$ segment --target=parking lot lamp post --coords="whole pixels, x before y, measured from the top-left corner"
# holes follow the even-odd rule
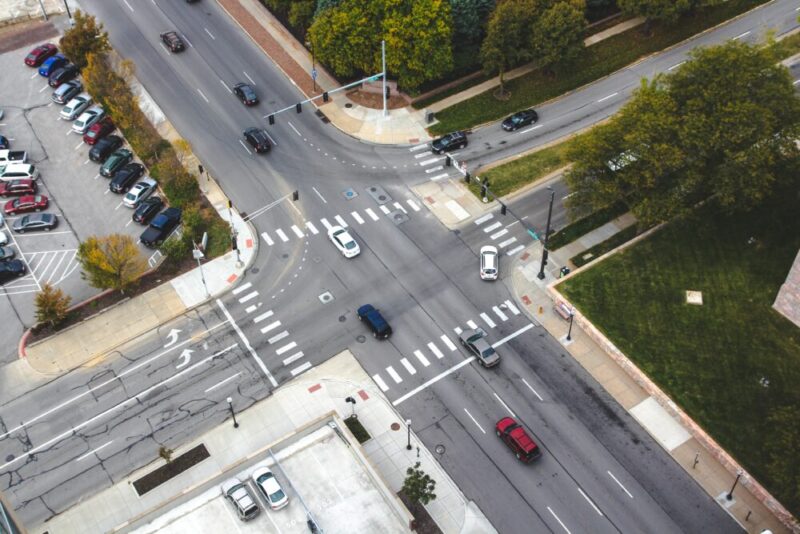
[[[542,259],[539,272],[537,276],[540,280],[544,280],[545,276],[544,271],[548,256],[548,239],[550,231],[551,218],[554,198],[555,192],[551,186],[547,186],[550,191],[550,197],[547,221],[543,245]]]
[[[410,424],[411,426],[411,421],[412,420],[408,419],[404,422],[406,422],[407,428],[407,450],[412,450],[411,439],[411,429]]]
[[[232,399],[233,398],[229,397],[226,399],[233,419],[234,424],[234,428],[238,428],[239,426],[238,422],[237,422],[234,409],[232,403]]]

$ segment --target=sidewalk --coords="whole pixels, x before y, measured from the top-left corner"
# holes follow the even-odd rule
[[[125,531],[156,519],[188,497],[198,495],[213,488],[234,470],[266,453],[273,446],[334,413],[341,419],[349,416],[352,408],[344,399],[351,396],[358,400],[354,411],[372,438],[361,447],[351,436],[349,441],[367,458],[370,471],[374,470],[394,494],[402,487],[406,468],[420,460],[422,469],[436,480],[436,499],[425,508],[445,534],[489,534],[496,532],[474,503],[466,499],[432,454],[412,433],[412,451],[406,448],[407,432],[402,419],[348,350],[317,366],[273,392],[271,396],[236,416],[240,426],[235,430],[228,420],[174,452],[174,457],[202,443],[210,454],[210,461],[204,461],[141,497],[133,489],[131,482],[164,463],[160,458],[114,485],[31,530],[46,529],[52,533]],[[304,524],[291,532],[306,532]]]

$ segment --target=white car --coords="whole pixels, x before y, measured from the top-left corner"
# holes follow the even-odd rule
[[[92,99],[90,95],[84,92],[77,95],[70,100],[61,111],[60,114],[61,118],[65,120],[72,121],[76,119],[85,109],[91,105]]]
[[[497,280],[499,273],[499,260],[498,251],[496,247],[489,245],[481,247],[480,252],[480,276],[482,280]]]
[[[351,258],[360,254],[360,247],[353,237],[342,226],[332,226],[328,231],[328,237],[342,254],[347,258]]]
[[[105,112],[101,105],[95,105],[88,109],[80,115],[78,119],[73,122],[72,128],[72,132],[82,135],[94,124],[105,116]]]
[[[8,238],[5,232],[1,230],[0,231],[0,246],[6,245],[8,241]]]
[[[283,508],[288,505],[289,501],[288,497],[281,487],[271,470],[266,467],[258,467],[253,472],[251,476],[256,486],[270,506],[274,510],[278,510]]]
[[[151,178],[144,178],[144,179],[135,184],[128,192],[123,199],[123,204],[130,208],[136,208],[139,204],[153,193],[157,186],[157,182]]]

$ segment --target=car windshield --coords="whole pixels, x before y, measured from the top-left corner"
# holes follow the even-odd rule
[[[285,498],[285,495],[281,488],[279,489],[273,493],[269,494],[270,501],[274,502],[278,502]]]
[[[354,240],[350,240],[344,244],[345,248],[346,248],[349,250],[355,249],[357,246],[357,245]]]
[[[486,358],[490,357],[495,354],[495,350],[493,348],[489,347],[489,348],[483,351],[482,354],[483,357]]]
[[[484,271],[487,274],[494,274],[496,273],[496,269],[490,268],[485,268]]]

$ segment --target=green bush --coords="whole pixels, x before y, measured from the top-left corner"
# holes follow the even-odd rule
[[[164,261],[161,268],[168,272],[173,272],[178,269],[182,262],[191,257],[191,245],[187,239],[174,237],[165,241],[159,248],[164,256]]]

